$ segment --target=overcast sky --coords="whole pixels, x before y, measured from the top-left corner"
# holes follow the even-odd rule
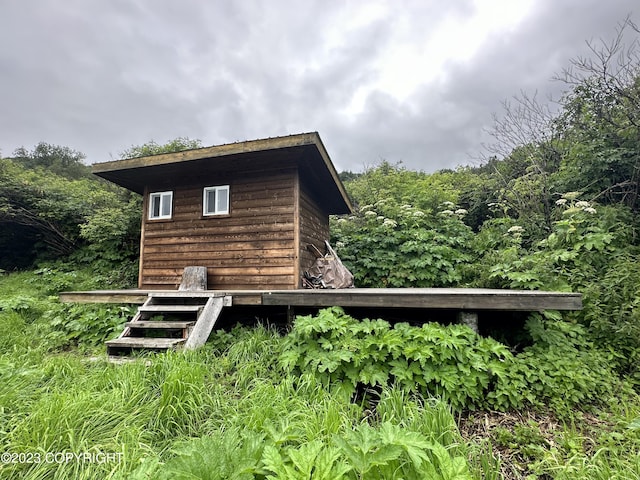
[[[180,136],[200,139],[205,146],[318,130],[337,169],[359,171],[384,159],[427,172],[472,163],[488,139],[485,130],[492,125],[492,113],[501,113],[501,102],[523,91],[557,95],[566,87],[550,80],[573,58],[587,53],[586,39],[612,38],[617,24],[631,13],[633,21],[640,22],[639,0],[392,0],[386,1],[282,0],[0,0],[0,154],[8,156],[20,145],[30,149],[40,141],[67,146],[85,153],[89,164],[118,158],[123,149],[152,140],[163,143]]]

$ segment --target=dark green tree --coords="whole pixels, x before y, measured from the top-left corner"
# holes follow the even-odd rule
[[[589,43],[591,56],[575,59],[559,78],[572,88],[562,100],[563,112],[555,124],[567,145],[567,151],[560,172],[557,177],[558,188],[583,191],[592,199],[604,203],[622,203],[637,211],[640,206],[640,29],[628,18],[619,25],[615,38],[609,42]]]
[[[77,179],[90,176],[90,168],[82,162],[86,159],[85,154],[65,146],[52,145],[44,142],[40,142],[30,151],[23,147],[16,149],[13,154],[12,160],[25,167],[31,169],[42,168],[63,177],[70,179]]]

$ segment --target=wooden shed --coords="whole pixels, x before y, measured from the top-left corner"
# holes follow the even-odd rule
[[[139,289],[175,290],[180,283],[184,268],[188,266],[206,266],[208,288],[234,290],[295,289],[300,287],[302,272],[313,264],[314,258],[307,248],[310,243],[323,250],[325,240],[329,240],[329,215],[350,213],[352,209],[349,198],[317,132],[235,143],[172,153],[93,164],[93,173],[116,184],[143,195],[143,205],[140,250]]]

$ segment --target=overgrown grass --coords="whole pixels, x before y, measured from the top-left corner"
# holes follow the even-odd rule
[[[20,454],[39,455],[43,461],[47,452],[63,454],[112,454],[111,461],[103,461],[5,462],[0,465],[0,478],[31,479],[282,478],[370,478],[500,479],[536,475],[543,478],[640,478],[638,468],[640,445],[640,402],[631,389],[615,391],[586,414],[591,422],[584,421],[578,409],[570,414],[552,431],[524,422],[501,432],[490,428],[482,435],[470,435],[459,427],[461,420],[446,402],[404,389],[380,386],[354,394],[352,386],[337,382],[327,382],[309,370],[289,374],[277,361],[286,349],[286,340],[274,331],[260,327],[217,332],[203,349],[143,357],[131,364],[115,365],[106,362],[100,337],[112,327],[112,321],[100,321],[100,315],[120,315],[117,310],[70,310],[66,322],[86,322],[88,334],[63,339],[55,333],[71,331],[66,323],[51,326],[51,312],[63,308],[32,280],[42,274],[26,273],[0,277],[0,329],[0,450],[20,461]],[[557,355],[562,355],[562,345],[555,345]]]

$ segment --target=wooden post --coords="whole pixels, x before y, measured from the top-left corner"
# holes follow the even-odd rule
[[[292,328],[294,323],[295,317],[294,307],[292,305],[288,305],[287,308],[287,313],[286,311],[287,318],[286,325],[288,330],[292,330],[290,329]]]
[[[178,290],[181,291],[200,291],[207,290],[207,267],[201,266],[190,266],[184,268],[181,283]]]
[[[458,321],[472,329],[475,333],[479,333],[478,324],[478,314],[475,312],[462,311],[458,313]]]

